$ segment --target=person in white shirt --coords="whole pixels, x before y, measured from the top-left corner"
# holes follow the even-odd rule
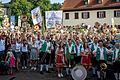
[[[97,64],[97,73],[99,80],[101,76],[100,77],[100,73],[101,67],[99,66],[103,63],[105,63],[106,65],[107,61],[107,56],[108,52],[106,48],[104,47],[103,46],[103,41],[101,40],[98,41],[99,45],[99,46],[96,51],[96,55],[94,56],[96,56]],[[106,72],[104,72],[105,74],[104,73],[104,78],[106,78]]]
[[[26,41],[27,40],[23,40],[23,42],[21,46],[21,50],[22,54],[21,57],[22,69],[26,69],[27,68],[27,64],[28,54],[28,45]]]
[[[21,50],[20,52],[21,48],[21,41],[19,40],[17,40],[15,44],[15,56],[17,61],[16,62],[16,67],[19,72],[19,66],[21,54]]]
[[[0,38],[0,59],[1,61],[4,57],[5,47],[5,40],[1,35]]]

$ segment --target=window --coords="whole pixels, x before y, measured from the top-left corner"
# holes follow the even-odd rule
[[[99,11],[101,12],[97,12],[97,18],[105,18],[106,16],[106,15],[105,11]]]
[[[112,2],[120,2],[120,0],[112,0]]]
[[[89,17],[89,12],[82,12],[82,18],[84,19],[88,19]]]
[[[88,0],[83,0],[83,4],[86,5],[88,4]]]
[[[79,13],[75,13],[75,19],[79,19]]]
[[[101,4],[102,2],[102,0],[96,0],[97,5],[98,4]]]
[[[118,11],[114,11],[114,17],[120,17],[120,10],[116,10]]]
[[[65,13],[65,19],[69,19],[69,13]]]

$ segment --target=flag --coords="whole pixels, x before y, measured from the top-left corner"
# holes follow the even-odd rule
[[[40,7],[36,7],[38,8],[33,9],[31,12],[33,23],[34,25],[39,24],[40,24],[41,27],[42,23],[42,18],[40,10]]]
[[[114,18],[111,18],[112,26],[115,27],[115,22]]]
[[[18,18],[18,27],[21,27],[21,19],[19,15]]]
[[[53,28],[58,25],[61,25],[62,23],[62,11],[47,11],[45,12],[46,22],[46,28]]]
[[[15,23],[15,16],[10,16],[10,31],[13,32],[14,31]]]

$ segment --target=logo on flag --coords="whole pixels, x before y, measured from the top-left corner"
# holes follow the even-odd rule
[[[33,23],[34,25],[39,24],[43,23],[42,22],[42,18],[40,10],[40,7],[38,7],[36,8],[31,11]]]

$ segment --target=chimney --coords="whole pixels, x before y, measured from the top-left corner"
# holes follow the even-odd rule
[[[92,5],[95,4],[95,0],[88,0],[88,5]]]

